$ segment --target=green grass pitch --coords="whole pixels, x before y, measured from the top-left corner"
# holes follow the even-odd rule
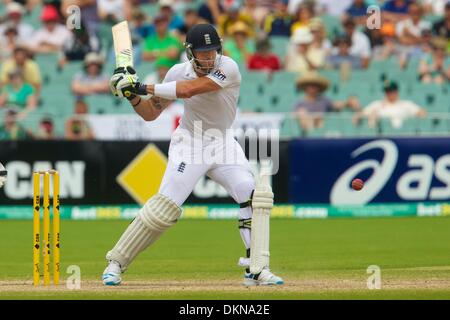
[[[300,220],[273,219],[271,225],[271,269],[285,279],[286,285],[278,287],[242,287],[243,269],[237,266],[238,257],[243,255],[244,250],[235,221],[182,220],[165,234],[155,245],[139,256],[123,277],[123,285],[118,287],[102,287],[100,278],[106,263],[104,259],[106,251],[110,249],[128,224],[128,221],[62,221],[61,275],[63,283],[57,288],[35,288],[31,285],[32,277],[32,221],[0,221],[0,233],[2,237],[0,244],[0,299],[175,299],[450,299],[450,217],[435,217],[430,218],[387,218]],[[66,270],[69,265],[78,265],[81,269],[81,290],[68,290],[66,286]],[[370,264],[381,267],[381,290],[367,290],[367,268]]]

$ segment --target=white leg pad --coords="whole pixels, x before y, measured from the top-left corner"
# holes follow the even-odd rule
[[[137,255],[158,239],[163,233],[167,229],[176,223],[181,214],[181,209],[170,199],[161,194],[157,194],[147,201],[147,202],[136,217],[125,231],[113,249],[107,253],[106,260],[114,260],[120,263],[122,272],[124,272]]]
[[[266,179],[261,179],[257,185],[253,195],[252,203],[253,211],[251,234],[250,265],[250,272],[253,274],[259,274],[264,268],[269,267],[269,260],[270,256],[269,247],[270,215],[273,204],[273,194],[270,185]]]

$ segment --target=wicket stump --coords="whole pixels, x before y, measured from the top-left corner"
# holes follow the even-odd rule
[[[51,268],[50,263],[51,251],[53,251],[53,284],[56,285],[59,283],[60,270],[60,235],[59,194],[59,173],[55,170],[49,170],[47,171],[39,171],[33,173],[33,283],[36,287],[40,282],[40,253],[41,247],[43,253],[43,281],[44,285],[50,285],[50,280]],[[40,208],[41,198],[40,196],[41,176],[43,176],[43,248],[41,246],[40,225]],[[52,197],[53,207],[53,212],[52,237],[50,230],[50,176],[53,176],[53,193]],[[51,249],[51,242],[53,245]]]

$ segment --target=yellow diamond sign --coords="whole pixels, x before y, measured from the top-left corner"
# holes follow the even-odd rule
[[[153,144],[149,144],[146,148],[141,151],[135,158],[119,175],[116,180],[121,186],[135,201],[141,205],[143,205],[149,198],[157,193],[167,165],[167,157]]]

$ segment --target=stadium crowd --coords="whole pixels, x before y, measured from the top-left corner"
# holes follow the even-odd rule
[[[207,22],[216,25],[223,40],[223,53],[240,64],[246,87],[253,85],[250,75],[256,74],[269,83],[279,74],[288,74],[295,84],[295,101],[289,100],[281,111],[289,114],[304,134],[326,126],[325,114],[343,112],[350,117],[349,123],[340,124],[358,126],[365,118],[369,127],[376,127],[378,122],[388,118],[394,128],[400,128],[407,118],[426,118],[430,111],[426,103],[435,96],[418,101],[406,100],[408,91],[433,87],[432,92],[440,89],[438,103],[447,103],[450,79],[450,0],[208,0],[204,1],[174,0],[144,1],[140,0],[3,0],[0,24],[0,108],[2,112],[0,127],[0,140],[63,138],[55,132],[54,122],[62,120],[39,111],[46,103],[45,86],[70,86],[73,100],[58,108],[73,109],[72,115],[64,120],[64,138],[72,140],[95,139],[94,135],[83,115],[89,114],[88,96],[109,95],[108,80],[114,64],[110,30],[112,25],[124,19],[129,20],[132,30],[136,69],[149,65],[150,74],[140,75],[150,82],[159,82],[172,65],[186,60],[183,44],[187,32],[194,24]],[[41,57],[54,56],[51,73],[63,73],[72,64],[79,62],[80,69],[71,76],[71,83],[49,83],[43,75],[48,67],[39,63]],[[372,101],[366,101],[352,91],[335,94],[340,84],[345,82],[353,75],[360,75],[356,82],[365,83],[374,94]],[[394,64],[400,71],[407,70],[408,79],[390,77],[388,68]],[[247,101],[247,105],[240,103],[241,112],[267,112]],[[36,130],[28,128],[27,121],[33,113],[41,116]],[[372,77],[381,65],[388,72]],[[77,8],[81,11],[79,25],[76,18]],[[370,24],[377,21],[378,12],[380,25]],[[241,95],[247,95],[247,90],[241,90]]]

